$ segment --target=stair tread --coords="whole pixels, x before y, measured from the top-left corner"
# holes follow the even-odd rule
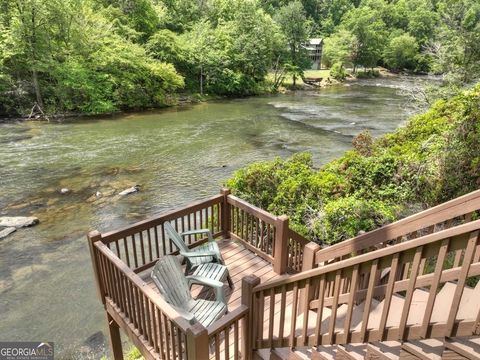
[[[447,321],[449,313],[446,309],[450,309],[452,305],[455,292],[457,285],[452,282],[446,282],[436,297],[434,307],[432,313],[431,322],[436,323],[443,323]],[[463,291],[456,319],[461,320],[473,320],[480,308],[480,287],[477,286],[475,289],[466,286]]]
[[[381,353],[388,358],[392,360],[398,360],[399,358],[400,353],[401,349],[401,343],[397,341],[386,341],[382,342],[377,342],[368,344],[367,348],[367,352],[371,349],[380,353]]]
[[[406,342],[402,345],[402,348],[415,355],[422,359],[441,360],[444,349],[444,342],[438,339],[425,339],[423,340],[414,340]]]
[[[337,352],[342,351],[348,354],[352,359],[358,360],[362,360],[366,357],[366,352],[367,344],[362,343],[356,344],[349,343],[349,344],[342,345],[338,345]]]
[[[333,360],[335,359],[336,353],[336,345],[323,345],[318,347],[317,348],[313,353],[315,355],[311,357],[313,358],[311,359]]]
[[[480,359],[480,337],[464,337],[460,338],[446,338],[445,343],[445,347],[466,357],[469,359]]]

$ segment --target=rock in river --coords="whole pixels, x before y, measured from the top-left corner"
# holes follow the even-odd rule
[[[8,227],[1,230],[0,231],[0,239],[1,239],[16,231],[16,228],[14,227]]]
[[[31,226],[35,225],[39,223],[39,219],[36,217],[0,217],[0,226],[5,227],[14,227],[18,229],[19,228]]]
[[[129,194],[138,192],[140,189],[140,185],[136,185],[134,186],[129,188],[119,193],[119,195],[127,195]]]

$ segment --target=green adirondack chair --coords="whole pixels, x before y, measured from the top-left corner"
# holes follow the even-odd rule
[[[224,261],[217,243],[213,237],[211,231],[208,229],[202,229],[192,230],[181,233],[177,232],[170,222],[165,222],[163,225],[165,230],[169,237],[177,247],[180,253],[186,260],[187,264],[185,274],[188,275],[198,266],[205,263],[218,263],[224,265]],[[195,235],[197,234],[206,234],[208,238],[207,242],[199,246],[190,249],[184,242],[183,237],[189,235]],[[229,274],[227,278],[230,288],[233,288],[233,282]]]
[[[224,283],[209,277],[209,272],[204,272],[203,275],[191,275],[185,276],[182,271],[180,261],[174,256],[163,256],[157,263],[152,271],[151,276],[163,298],[176,309],[179,314],[191,322],[196,321],[207,327],[215,321],[223,316],[227,311],[227,305],[224,294],[223,287]],[[211,287],[215,290],[216,300],[193,299],[190,292],[190,288],[192,284],[198,284]],[[218,274],[219,267],[226,269],[225,265],[215,264],[207,264],[214,265],[215,271]]]

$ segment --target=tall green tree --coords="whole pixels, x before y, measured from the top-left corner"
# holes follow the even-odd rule
[[[349,30],[356,38],[353,58],[354,72],[359,65],[371,68],[375,67],[381,58],[386,41],[386,26],[382,19],[379,11],[368,6],[363,6],[352,10],[346,15],[346,19],[342,24],[343,28]]]
[[[304,68],[308,66],[310,62],[307,52],[304,47],[305,44],[310,34],[311,24],[307,19],[302,3],[299,1],[294,1],[280,8],[276,13],[274,19],[279,25],[287,41],[289,48],[289,57],[287,61],[292,69],[294,69],[293,76],[293,85],[295,86],[298,73],[302,74]]]

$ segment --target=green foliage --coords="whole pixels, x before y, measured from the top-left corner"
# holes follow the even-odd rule
[[[333,78],[340,81],[344,80],[347,76],[347,74],[343,65],[341,62],[336,62],[331,68],[330,73]]]
[[[354,35],[350,32],[342,29],[337,32],[330,37],[325,40],[322,52],[322,61],[325,66],[330,67],[335,63],[339,63],[345,66],[349,66],[353,65],[354,52],[353,51],[356,46],[356,39]]]
[[[418,53],[418,45],[415,38],[413,36],[406,34],[401,35],[392,37],[385,48],[383,53],[383,57],[385,62],[391,69],[396,70],[408,69],[413,70],[415,67],[415,60]]]
[[[296,230],[319,242],[331,244],[354,236],[360,231],[368,231],[406,215],[417,208],[432,206],[477,189],[480,183],[480,98],[480,84],[471,90],[460,94],[448,101],[439,101],[426,113],[413,117],[405,126],[373,142],[369,132],[363,132],[353,140],[354,149],[317,170],[313,167],[311,155],[300,153],[287,160],[276,159],[272,161],[255,163],[237,171],[226,184],[236,194],[250,202],[276,214],[288,214]]]

